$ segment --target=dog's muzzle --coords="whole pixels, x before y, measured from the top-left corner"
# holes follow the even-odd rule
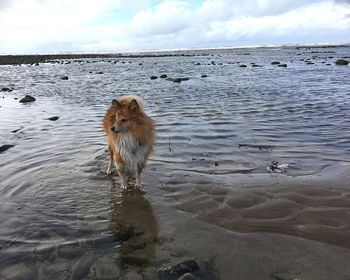
[[[119,133],[125,131],[125,129],[116,127],[113,126],[111,129],[111,131],[115,133]]]

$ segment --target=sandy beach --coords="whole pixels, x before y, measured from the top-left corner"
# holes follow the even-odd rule
[[[348,46],[317,48],[270,48],[186,51],[185,54],[120,56],[48,57],[38,59],[8,58],[0,68],[0,279],[183,279],[255,279],[280,280],[303,279],[349,279],[350,269],[347,264],[350,259],[350,108],[349,83],[350,66],[336,66],[336,59],[348,59],[350,50]],[[142,178],[143,191],[132,188],[121,192],[118,177],[104,174],[108,164],[107,140],[102,130],[102,118],[112,99],[125,94],[139,95],[144,99],[146,112],[155,120],[157,131],[157,145]],[[36,101],[25,103],[18,102],[26,95],[32,95]],[[274,160],[285,168],[271,170]]]

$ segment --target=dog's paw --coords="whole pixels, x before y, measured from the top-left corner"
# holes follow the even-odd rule
[[[120,185],[121,190],[126,190],[127,189],[127,185],[123,184]]]
[[[108,168],[106,171],[107,176],[108,175],[111,175],[112,173],[112,169]]]

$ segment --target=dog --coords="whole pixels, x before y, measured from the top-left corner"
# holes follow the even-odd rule
[[[143,101],[140,97],[130,95],[121,97],[117,100],[113,99],[112,104],[105,114],[103,121],[103,129],[107,136],[108,142],[108,148],[110,157],[108,166],[106,173],[111,175],[114,163],[117,172],[121,179],[121,188],[126,190],[129,176],[136,178],[136,187],[141,188],[141,174],[145,167],[148,159],[150,155],[153,151],[155,139],[155,129],[154,122],[144,111]]]

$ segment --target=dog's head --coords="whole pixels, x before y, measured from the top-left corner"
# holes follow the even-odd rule
[[[114,99],[112,102],[112,108],[115,109],[116,114],[115,115],[114,124],[111,129],[112,131],[116,133],[120,133],[130,131],[134,127],[138,117],[141,112],[140,107],[136,99],[128,100],[123,100],[119,101]]]

